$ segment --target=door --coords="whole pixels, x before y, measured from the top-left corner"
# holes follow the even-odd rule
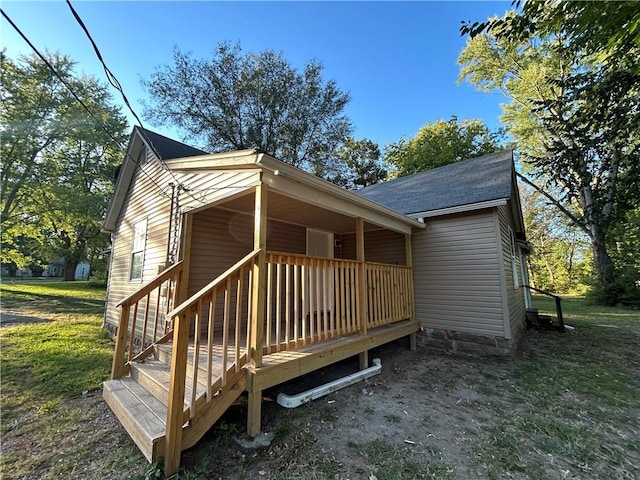
[[[316,260],[308,267],[306,277],[306,288],[303,292],[303,300],[309,324],[308,334],[319,339],[322,333],[331,329],[331,312],[333,305],[333,269],[321,261]],[[334,258],[334,240],[333,233],[321,230],[307,229],[306,242],[306,252],[309,257]]]

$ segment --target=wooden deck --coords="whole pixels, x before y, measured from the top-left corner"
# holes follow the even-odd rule
[[[111,378],[104,386],[104,397],[148,460],[154,462],[164,456],[166,475],[178,472],[181,451],[195,444],[244,391],[248,396],[247,435],[256,436],[261,431],[261,402],[263,390],[358,354],[362,370],[368,367],[368,350],[407,335],[415,349],[415,333],[421,328],[415,318],[411,267],[363,261],[362,219],[358,219],[357,234],[359,239],[358,260],[313,257],[297,254],[268,253],[262,248],[255,249],[187,299],[183,263],[173,265],[119,304],[121,311]]]
[[[414,334],[419,328],[418,322],[402,321],[393,324],[375,328],[364,335],[354,334],[300,347],[294,350],[282,351],[264,355],[262,367],[255,368],[246,363],[246,356],[242,354],[236,370],[235,358],[229,358],[228,371],[223,382],[222,351],[219,347],[209,356],[205,346],[199,346],[198,360],[194,363],[196,349],[193,344],[189,345],[185,392],[196,391],[194,409],[187,394],[183,405],[181,450],[194,445],[244,391],[260,395],[263,390],[366,351],[391,341]],[[166,445],[166,425],[170,395],[172,342],[155,345],[153,355],[130,364],[130,375],[104,382],[104,398],[148,461],[153,462],[164,456]],[[193,382],[194,367],[198,372],[195,386]],[[191,414],[197,410],[197,417]]]

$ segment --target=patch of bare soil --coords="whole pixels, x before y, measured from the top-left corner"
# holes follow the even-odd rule
[[[628,462],[637,459],[634,449],[622,468],[609,462],[611,475],[598,474],[588,465],[571,465],[562,457],[531,451],[540,464],[538,475],[522,468],[515,457],[503,456],[514,463],[497,470],[483,460],[482,455],[496,455],[484,447],[487,435],[508,418],[523,417],[532,406],[505,391],[515,392],[512,375],[518,364],[510,359],[445,353],[425,348],[410,352],[404,340],[370,351],[370,359],[381,358],[382,374],[294,409],[286,409],[276,403],[277,393],[295,394],[357,371],[357,359],[351,359],[264,392],[263,411],[263,430],[275,433],[275,439],[269,447],[252,453],[242,453],[233,440],[245,431],[246,406],[241,403],[231,408],[195,447],[183,453],[180,479],[270,480],[291,479],[371,480],[429,478],[433,479],[542,478],[547,479],[640,478],[640,470]],[[101,392],[93,392],[67,402],[49,415],[36,411],[24,420],[30,427],[21,429],[3,428],[1,478],[14,479],[143,479],[160,478],[158,471],[149,466],[101,398]],[[601,434],[605,444],[618,448],[620,441],[613,438],[620,433],[604,429]],[[510,437],[497,434],[493,445],[508,452]],[[637,440],[629,437],[627,445],[637,449]],[[637,419],[630,423],[629,432],[636,432]],[[516,438],[526,443],[527,433],[521,432]],[[17,474],[12,467],[15,461],[22,466]],[[30,459],[26,468],[24,456]]]
[[[491,405],[506,374],[515,365],[508,359],[446,354],[420,348],[416,351],[407,350],[406,340],[390,344],[370,352],[370,359],[381,358],[382,372],[374,377],[294,409],[286,409],[276,403],[277,394],[283,392],[292,395],[358,371],[357,358],[345,361],[266,391],[263,406],[263,430],[275,432],[277,438],[266,451],[244,455],[235,450],[232,442],[213,449],[207,447],[208,442],[219,442],[219,435],[210,432],[196,448],[183,454],[183,466],[190,471],[198,470],[208,460],[207,469],[212,476],[192,478],[257,479],[300,479],[321,478],[363,480],[382,478],[454,478],[463,479],[486,478],[481,465],[475,461],[474,449],[482,423],[490,422],[496,411]],[[230,412],[221,422],[241,433],[246,412],[240,407],[236,413]],[[376,449],[382,455],[392,456],[390,467],[397,474],[385,477],[384,466],[376,465]],[[239,462],[245,467],[237,469]]]

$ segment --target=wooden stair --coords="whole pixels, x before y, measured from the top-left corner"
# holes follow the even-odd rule
[[[154,345],[154,355],[130,364],[130,375],[104,382],[103,389],[103,397],[121,423],[149,462],[155,462],[165,455],[165,440],[169,395],[169,388],[172,342]],[[183,420],[181,450],[187,449],[195,444],[243,392],[246,386],[246,371],[242,368],[236,368],[232,358],[223,386],[222,377],[222,363],[220,358],[212,357],[211,376],[209,380],[211,387],[210,397],[206,398],[208,394],[206,356],[200,352],[199,359],[195,401],[197,406],[196,415],[192,418],[189,401],[193,387],[193,375],[194,347],[190,346],[187,356],[187,376],[185,384],[185,400],[183,408]]]

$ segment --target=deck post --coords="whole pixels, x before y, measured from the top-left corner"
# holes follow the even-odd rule
[[[411,268],[410,285],[409,296],[408,300],[410,303],[411,319],[415,321],[415,293],[413,283],[413,264],[412,247],[411,234],[405,234],[405,249],[406,265]],[[410,335],[410,350],[415,351],[417,347],[417,335],[415,332]]]
[[[192,226],[193,224],[193,213],[186,213],[184,216],[184,220],[183,235],[181,243],[181,258],[183,263],[182,274],[180,278],[180,283],[178,287],[177,298],[174,307],[180,304],[188,298],[189,275],[191,252]]]
[[[130,307],[129,303],[124,303],[122,307],[119,324],[117,329],[116,342],[112,363],[111,380],[112,380],[122,377],[124,373],[123,365],[129,328],[128,324],[130,313]]]
[[[267,186],[261,182],[255,189],[254,232],[254,250],[260,250],[253,267],[252,277],[253,281],[252,289],[250,335],[250,344],[249,360],[251,371],[262,366],[263,326],[265,315],[266,281],[267,276],[266,270],[267,210]],[[261,402],[262,390],[253,388],[253,382],[249,381],[249,388],[247,431],[248,435],[254,437],[260,433],[261,427]]]
[[[189,320],[185,314],[174,317],[174,333],[170,372],[165,440],[164,474],[166,478],[178,472],[182,447],[182,432],[187,358],[190,324]]]
[[[361,335],[367,335],[367,308],[366,301],[368,288],[365,269],[364,220],[361,216],[356,219],[356,258],[358,262],[358,278],[357,301],[360,330]],[[359,354],[359,366],[361,370],[368,368],[368,349]]]

